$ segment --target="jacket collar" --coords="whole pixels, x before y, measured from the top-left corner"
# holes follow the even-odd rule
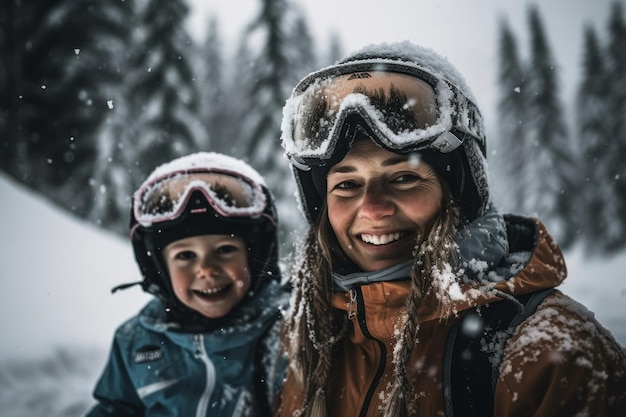
[[[401,280],[406,280],[409,278],[411,269],[413,265],[413,260],[374,272],[358,272],[344,275],[334,272],[332,273],[333,285],[334,291],[349,292],[353,287],[376,282],[385,282]]]

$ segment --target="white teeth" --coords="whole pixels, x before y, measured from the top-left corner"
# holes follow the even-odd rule
[[[364,242],[375,245],[383,245],[400,239],[401,234],[399,231],[394,233],[385,234],[381,235],[361,234],[361,238]]]
[[[201,290],[196,290],[199,292],[204,294],[211,295],[218,293],[225,289],[228,286],[224,285],[223,286]]]

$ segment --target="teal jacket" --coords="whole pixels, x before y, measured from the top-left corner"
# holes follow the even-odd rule
[[[93,392],[98,402],[88,413],[88,417],[111,416],[143,416],[234,417],[270,415],[274,394],[282,381],[284,366],[277,366],[279,351],[279,331],[283,311],[288,303],[288,292],[276,282],[270,282],[243,305],[219,328],[210,332],[193,334],[176,331],[176,326],[165,322],[166,312],[161,302],[156,299],[149,302],[140,312],[117,329],[106,367]]]

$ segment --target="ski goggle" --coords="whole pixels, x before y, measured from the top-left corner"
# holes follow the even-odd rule
[[[311,74],[305,78],[296,86],[283,111],[282,144],[288,157],[295,166],[304,170],[323,164],[334,155],[338,143],[346,136],[346,126],[357,123],[375,140],[386,149],[402,153],[430,149],[446,153],[458,148],[463,142],[452,131],[471,135],[479,140],[484,140],[480,115],[475,105],[453,84],[407,63],[385,60],[372,60],[365,62],[340,64]]]
[[[266,197],[261,186],[257,183],[240,174],[223,170],[191,170],[171,173],[165,176],[158,177],[145,183],[134,195],[133,207],[135,219],[141,226],[149,227],[156,223],[174,220],[180,217],[187,209],[192,195],[195,191],[199,191],[217,214],[224,217],[257,217],[262,216],[266,208]],[[194,207],[190,209],[190,213],[206,212],[208,207]]]

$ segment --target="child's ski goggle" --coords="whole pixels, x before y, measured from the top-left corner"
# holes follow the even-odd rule
[[[408,152],[426,149],[435,149],[441,152],[451,152],[463,143],[451,131],[470,134],[479,140],[484,140],[481,121],[476,119],[478,112],[474,104],[454,85],[429,73],[409,64],[385,60],[373,60],[364,62],[340,64],[309,75],[296,86],[284,109],[282,144],[292,163],[302,169],[323,164],[334,155],[338,141],[346,134],[345,127],[356,120],[381,145],[391,151]]]
[[[139,224],[145,227],[149,227],[156,223],[169,221],[177,219],[185,212],[192,194],[195,190],[201,192],[214,211],[219,215],[225,217],[258,217],[262,215],[266,207],[266,197],[260,185],[248,178],[240,174],[223,170],[195,170],[171,173],[165,176],[156,178],[143,185],[134,195],[133,209],[135,218]],[[207,207],[192,209],[192,212],[206,211]]]

